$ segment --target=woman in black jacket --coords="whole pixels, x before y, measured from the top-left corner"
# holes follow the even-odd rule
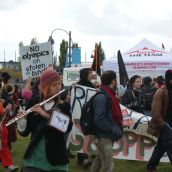
[[[60,131],[50,126],[49,125],[49,121],[53,111],[59,109],[59,103],[58,99],[55,100],[50,102],[41,107],[39,105],[35,105],[32,109],[32,113],[28,114],[26,120],[20,126],[20,120],[18,123],[18,127],[20,135],[27,136],[31,133],[31,137],[30,142],[25,152],[24,157],[22,172],[42,172],[46,171],[61,172],[68,172],[68,162],[69,164],[66,146],[66,133]],[[32,105],[42,101],[58,93],[61,89],[61,83],[59,74],[53,70],[48,69],[42,73],[40,77],[40,83],[39,87],[42,95],[40,99],[36,98],[31,100],[30,101]],[[29,103],[27,107],[29,109]],[[23,126],[25,122],[25,127]]]
[[[121,101],[121,105],[122,104],[127,107],[137,112],[142,113],[141,102],[142,102],[141,98],[142,100],[141,87],[142,81],[140,76],[136,75],[135,75],[130,78],[130,86],[126,91]]]

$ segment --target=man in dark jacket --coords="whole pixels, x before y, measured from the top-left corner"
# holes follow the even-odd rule
[[[88,87],[94,88],[94,86],[91,82],[91,69],[89,68],[84,68],[80,70],[80,79],[78,83],[76,84]],[[91,165],[91,161],[89,159],[88,154],[82,153],[78,153],[77,156],[77,163],[80,164],[81,164],[85,167],[87,167]]]
[[[116,98],[115,89],[117,84],[116,79],[116,73],[112,71],[106,71],[106,72],[102,74],[101,79],[101,90],[104,94],[98,94],[96,95],[93,103],[94,113],[94,120],[96,128],[96,144],[98,153],[93,163],[91,168],[91,172],[99,172],[100,168],[103,172],[112,172],[114,167],[113,154],[113,147],[114,141],[116,141],[121,138],[122,138],[123,134],[122,125],[122,115],[119,103]]]
[[[147,132],[147,133],[158,137],[158,140],[147,166],[147,171],[150,172],[157,172],[156,167],[159,163],[165,152],[166,152],[171,163],[172,163],[172,70],[167,70],[165,75],[165,79],[166,79],[165,85],[158,89],[154,96],[152,104],[152,118],[149,125]]]

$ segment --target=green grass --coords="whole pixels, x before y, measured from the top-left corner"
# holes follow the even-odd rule
[[[114,160],[115,170],[113,171],[118,172],[145,172],[145,170],[146,162],[133,161],[123,160]],[[22,161],[22,157],[29,140],[29,138],[18,137],[18,138],[17,142],[14,143],[12,147],[12,151],[13,158],[15,165],[17,165],[21,166]],[[77,165],[76,164],[76,160],[71,158],[69,168],[69,172],[89,172],[89,169],[85,169]],[[172,168],[170,164],[168,163],[161,163],[159,166],[159,172],[172,172]],[[0,165],[0,172],[5,172],[5,171]]]

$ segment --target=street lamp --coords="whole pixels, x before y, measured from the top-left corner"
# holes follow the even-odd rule
[[[67,31],[63,29],[58,28],[56,29],[55,29],[52,31],[50,36],[49,37],[48,41],[52,42],[51,43],[52,46],[54,43],[54,39],[53,41],[52,34],[57,30],[59,30],[64,32],[68,34],[69,38],[69,47],[68,45],[69,51],[69,67],[71,67],[71,40],[72,42],[71,35],[71,31],[67,32]]]

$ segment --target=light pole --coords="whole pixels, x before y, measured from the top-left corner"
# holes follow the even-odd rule
[[[64,32],[68,34],[69,38],[69,47],[68,45],[69,51],[69,67],[71,67],[71,40],[72,42],[71,35],[71,31],[67,32],[67,31],[63,29],[58,28],[56,29],[55,29],[52,31],[50,37],[49,35],[49,40],[51,43],[52,46],[54,43],[54,39],[53,41],[52,34],[57,30],[59,30]]]

